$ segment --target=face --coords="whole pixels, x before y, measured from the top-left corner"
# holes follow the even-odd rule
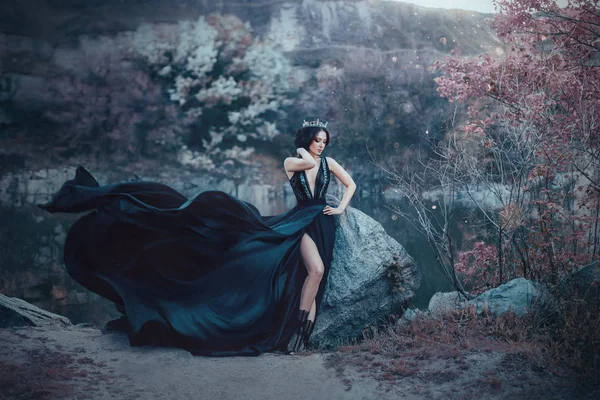
[[[325,148],[327,144],[327,136],[325,132],[324,131],[320,131],[314,138],[310,145],[309,150],[310,152],[319,156],[320,156],[322,152]]]

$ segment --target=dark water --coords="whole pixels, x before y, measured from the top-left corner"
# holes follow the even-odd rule
[[[435,292],[453,291],[454,290],[451,284],[438,266],[432,250],[426,240],[425,236],[416,230],[409,222],[402,218],[395,215],[392,211],[387,208],[386,202],[382,199],[373,196],[353,199],[352,206],[369,215],[381,224],[387,233],[401,244],[414,259],[422,274],[422,279],[421,284],[413,300],[413,306],[426,310],[430,299]],[[405,203],[403,206],[408,207]]]
[[[41,308],[67,317],[74,323],[89,322],[101,328],[106,321],[120,316],[113,303],[91,292],[77,283],[67,274],[62,261],[62,245],[67,229],[79,216],[56,214],[49,216],[37,208],[27,207],[21,209],[0,207],[0,288],[0,292],[8,296],[21,298]],[[395,218],[382,199],[375,194],[368,195],[356,193],[350,205],[367,214],[382,224],[387,233],[399,242],[415,260],[423,275],[422,283],[413,301],[414,305],[420,308],[426,308],[430,297],[437,291],[451,291],[451,287],[437,266],[431,251],[423,237],[406,221],[401,218]],[[272,215],[282,212],[289,207],[289,199],[273,199],[270,210],[263,212]]]

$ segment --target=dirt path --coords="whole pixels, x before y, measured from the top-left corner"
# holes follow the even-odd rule
[[[66,329],[37,328],[33,327],[0,329],[0,399],[216,399],[220,400],[237,399],[462,399],[561,399],[576,398],[568,379],[553,376],[547,371],[533,370],[517,357],[509,353],[491,350],[480,351],[475,349],[466,355],[446,354],[403,354],[393,364],[374,355],[344,353],[305,353],[295,356],[264,354],[259,357],[208,358],[196,357],[182,349],[149,347],[130,347],[125,333],[116,332],[105,334],[94,328],[79,325]],[[395,368],[393,375],[389,372],[377,373],[384,364]]]
[[[377,381],[348,390],[334,370],[325,368],[322,354],[290,356],[265,353],[259,357],[212,358],[193,356],[185,350],[171,348],[145,347],[130,347],[125,333],[105,334],[94,328],[74,327],[70,329],[50,330],[43,328],[20,328],[0,329],[0,377],[0,398],[55,398],[92,399],[220,399],[321,399],[325,394],[332,399],[378,398]],[[12,376],[13,384],[6,382]]]

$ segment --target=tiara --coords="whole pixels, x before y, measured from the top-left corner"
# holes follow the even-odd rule
[[[303,123],[302,127],[317,127],[326,128],[328,122],[320,122],[318,118],[316,121],[308,121],[304,120]]]

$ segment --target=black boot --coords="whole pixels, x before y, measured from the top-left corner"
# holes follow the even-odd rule
[[[314,321],[312,321],[307,319],[306,324],[306,330],[305,330],[303,339],[304,341],[304,347],[307,348],[308,348],[308,344],[314,328]]]
[[[302,351],[304,347],[306,333],[309,311],[304,310],[300,308],[296,325],[296,329],[294,334],[290,340],[288,346],[288,353],[292,353]]]

